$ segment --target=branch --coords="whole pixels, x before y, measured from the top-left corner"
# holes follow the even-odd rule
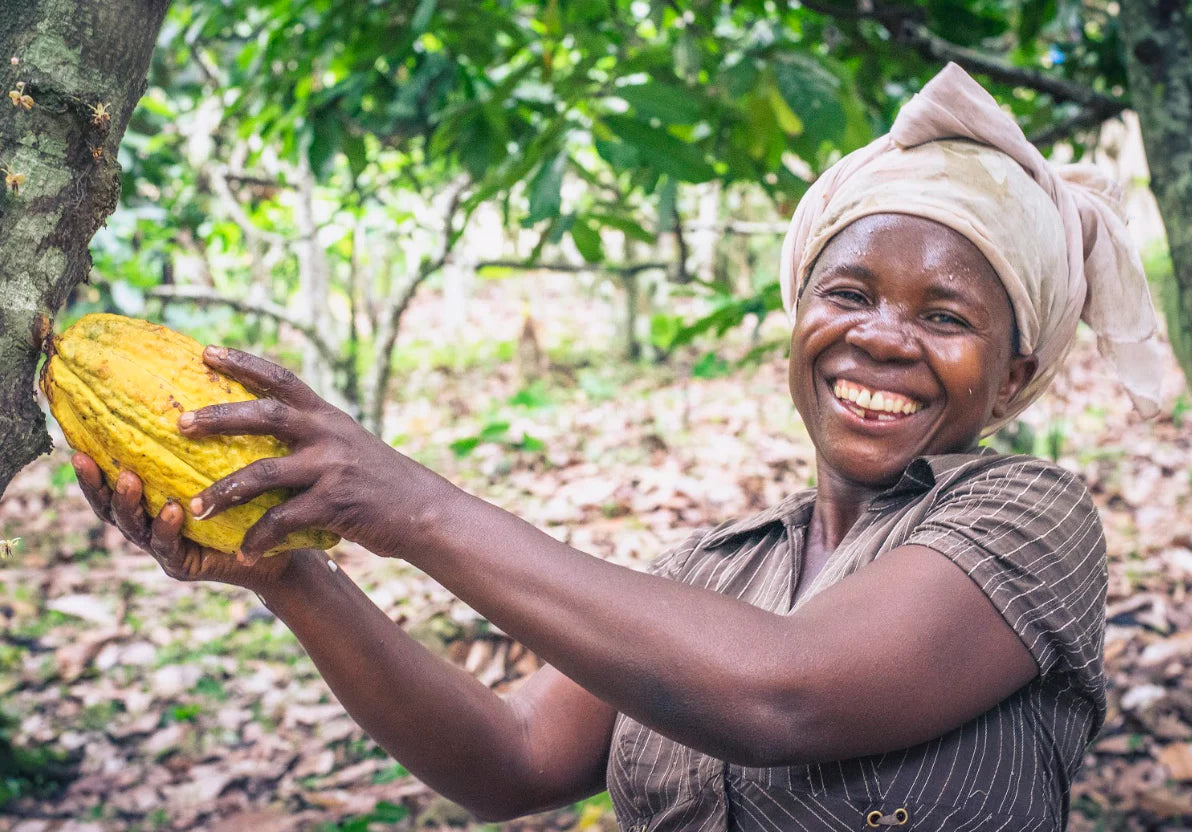
[[[1116,98],[1075,82],[1051,76],[1035,70],[1010,65],[977,51],[953,44],[933,34],[922,23],[906,23],[900,32],[894,33],[900,40],[914,47],[924,56],[941,62],[954,61],[966,69],[981,73],[1000,81],[1033,89],[1047,94],[1055,99],[1075,102],[1085,106],[1103,109],[1124,109],[1125,104]]]
[[[443,217],[442,246],[436,257],[426,257],[421,261],[418,271],[386,311],[382,324],[387,327],[378,354],[379,358],[370,416],[370,428],[379,434],[382,427],[383,411],[392,372],[392,354],[398,335],[400,321],[421,283],[442,268],[462,230],[457,232],[454,227],[455,218],[470,181],[464,178],[453,191]]]
[[[564,262],[549,262],[509,260],[496,260],[492,261],[482,261],[475,264],[476,271],[486,268],[506,268],[525,271],[547,271],[576,273],[581,272],[595,272],[610,273],[625,276],[656,269],[668,270],[673,264],[666,262],[648,262],[618,265],[610,264],[576,264]]]
[[[1119,115],[1127,108],[1123,104],[1112,110],[1093,107],[1080,110],[1071,116],[1029,137],[1030,141],[1036,145],[1047,145],[1062,141],[1079,132],[1097,127],[1106,121]]]
[[[223,177],[226,181],[244,185],[253,185],[280,190],[293,190],[294,186],[284,181],[264,176],[251,174],[244,171],[235,171],[225,167],[223,171]]]
[[[262,243],[285,246],[289,241],[284,235],[263,229],[256,225],[248,215],[228,185],[230,178],[227,167],[220,165],[212,165],[209,169],[208,182],[214,195],[233,221],[249,239],[255,238]]]
[[[1104,111],[1120,112],[1126,105],[1118,99],[1078,83],[1054,77],[1035,70],[1014,66],[988,56],[984,53],[954,44],[932,33],[923,22],[925,14],[922,8],[885,6],[868,0],[858,0],[854,6],[840,6],[821,0],[800,0],[801,5],[819,14],[844,19],[872,19],[884,25],[896,40],[915,49],[925,58],[939,62],[953,61],[968,70],[986,75],[999,81],[1043,92],[1058,100],[1069,101]]]
[[[147,296],[159,299],[166,303],[180,301],[189,302],[201,307],[224,306],[245,314],[258,315],[268,318],[287,326],[304,336],[316,349],[328,364],[334,368],[340,364],[335,353],[319,335],[314,327],[296,322],[292,312],[284,307],[268,302],[256,302],[224,296],[207,287],[189,286],[158,286],[146,291]]]

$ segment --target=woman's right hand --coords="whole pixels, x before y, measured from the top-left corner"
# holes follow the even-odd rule
[[[130,471],[121,471],[114,493],[105,483],[98,465],[87,454],[75,453],[72,461],[80,487],[94,512],[103,520],[114,524],[129,542],[153,556],[168,576],[183,581],[213,581],[244,587],[260,594],[277,586],[286,572],[294,556],[304,554],[303,550],[282,553],[262,559],[251,566],[239,562],[235,556],[199,545],[180,534],[184,516],[181,506],[173,501],[167,502],[157,517],[151,520],[142,505],[142,486],[138,477]]]

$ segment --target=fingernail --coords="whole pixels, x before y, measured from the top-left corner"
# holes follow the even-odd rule
[[[203,519],[204,509],[202,498],[196,497],[190,501],[189,505],[191,513],[198,519]]]
[[[194,424],[195,420],[195,416],[193,412],[184,412],[178,419],[178,423],[181,428],[188,428]]]
[[[118,494],[125,495],[128,491],[131,485],[124,476],[118,476],[115,489]]]
[[[247,565],[248,562],[244,553],[240,548],[235,551],[235,557],[238,563],[242,565]]]
[[[210,345],[205,348],[205,357],[216,360],[226,360],[228,353],[228,349],[225,347],[221,347],[213,345]]]

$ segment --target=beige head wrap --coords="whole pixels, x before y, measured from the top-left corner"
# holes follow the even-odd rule
[[[1096,334],[1101,353],[1112,363],[1138,410],[1147,417],[1157,411],[1162,364],[1154,311],[1138,252],[1129,237],[1121,210],[1121,189],[1089,164],[1051,166],[986,90],[957,65],[950,63],[901,109],[890,132],[842,159],[817,179],[797,207],[783,245],[780,276],[784,307],[794,320],[798,296],[820,252],[837,233],[853,221],[874,213],[904,213],[932,219],[961,233],[981,250],[1004,284],[1019,326],[1019,352],[1038,356],[1037,376],[1015,398],[1006,417],[986,427],[987,434],[1009,421],[1044,391],[1071,343],[1079,319],[1085,321]]]

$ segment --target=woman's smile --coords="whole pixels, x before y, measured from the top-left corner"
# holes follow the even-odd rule
[[[886,389],[874,389],[864,384],[840,377],[831,383],[833,394],[847,409],[863,419],[887,422],[900,421],[904,418],[920,411],[925,407],[923,403],[900,393]]]
[[[961,452],[974,445],[981,431],[1031,375],[1034,360],[1015,356],[1014,315],[1002,284],[979,250],[956,231],[927,219],[896,214],[865,216],[842,231],[823,249],[803,293],[792,338],[790,377],[792,395],[817,449],[817,464],[852,482],[878,487],[894,481],[915,456]]]

